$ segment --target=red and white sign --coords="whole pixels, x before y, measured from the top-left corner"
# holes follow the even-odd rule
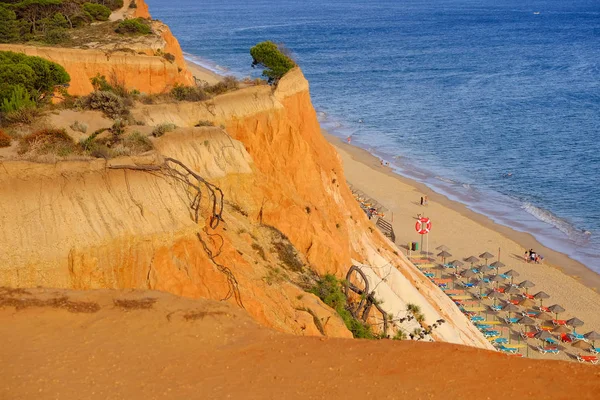
[[[430,219],[425,217],[421,217],[415,224],[415,228],[418,233],[422,235],[429,233],[431,229],[432,225]]]

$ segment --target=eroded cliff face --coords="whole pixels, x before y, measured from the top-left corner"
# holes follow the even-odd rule
[[[204,202],[198,223],[191,218],[189,191],[161,176],[144,172],[107,169],[104,162],[66,162],[50,165],[5,162],[0,170],[0,202],[2,230],[0,238],[0,285],[23,286],[53,286],[73,288],[128,287],[158,289],[181,295],[236,301],[231,286],[237,287],[244,306],[257,321],[285,332],[319,334],[314,315],[323,323],[326,335],[349,335],[338,318],[315,297],[300,290],[302,273],[288,269],[274,254],[279,230],[295,245],[306,265],[305,272],[332,273],[342,277],[353,263],[364,263],[378,277],[385,277],[380,295],[385,310],[394,316],[405,312],[407,303],[419,304],[429,324],[442,317],[448,322],[435,331],[435,339],[490,348],[489,344],[442,292],[418,272],[367,219],[347,188],[339,158],[321,134],[306,82],[299,68],[285,75],[275,92],[268,86],[251,87],[218,97],[206,103],[184,103],[140,106],[134,113],[135,119],[150,125],[171,121],[183,128],[167,134],[155,143],[159,155],[176,158],[222,189],[228,202],[222,215],[224,221],[214,232],[207,225],[210,206]],[[209,120],[221,128],[191,128],[200,120]],[[114,160],[112,164],[157,162],[150,159]],[[235,286],[223,266],[235,276]],[[269,250],[263,258],[260,248]],[[202,246],[198,234],[210,251]]]
[[[144,93],[161,93],[170,89],[176,84],[189,85],[193,83],[193,79],[188,71],[179,67],[176,63],[171,63],[162,57],[139,54],[133,54],[128,52],[91,49],[87,50],[77,49],[0,44],[0,51],[10,51],[22,53],[32,56],[38,56],[57,63],[64,67],[71,77],[70,85],[67,92],[72,95],[85,95],[94,90],[89,80],[98,74],[105,75],[108,79],[114,75],[121,82],[130,90],[136,89]]]

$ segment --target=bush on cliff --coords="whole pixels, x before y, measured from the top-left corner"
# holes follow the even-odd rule
[[[79,108],[95,110],[101,111],[110,118],[116,118],[127,115],[129,112],[127,105],[124,99],[113,92],[97,90],[86,96],[81,97],[76,101],[75,106]]]
[[[128,19],[120,22],[115,31],[120,34],[136,34],[147,35],[153,33],[148,23],[145,19],[141,18],[136,18],[134,19]]]
[[[23,137],[20,142],[19,147],[19,154],[32,153],[37,155],[50,154],[58,155],[62,157],[67,156],[79,150],[72,138],[68,135],[64,129],[43,129]]]
[[[4,131],[0,129],[0,148],[10,146],[11,142],[11,137],[7,135]]]
[[[9,43],[18,41],[20,33],[19,24],[18,24],[15,12],[11,10],[0,4],[0,43]]]
[[[58,86],[65,85],[70,81],[70,77],[62,66],[39,57],[29,56],[23,54],[5,51],[0,51],[0,103],[4,108],[5,100],[11,104],[11,109],[3,109],[3,111],[14,111],[30,105],[29,99],[38,105],[47,101],[51,96]],[[23,89],[27,94],[23,94]]]
[[[343,281],[338,280],[334,275],[328,274],[320,279],[310,291],[317,296],[326,304],[337,312],[343,320],[346,326],[352,333],[355,338],[376,339],[376,335],[372,331],[370,326],[359,320],[353,317],[347,308],[347,300],[345,295],[342,290]]]
[[[269,84],[275,84],[291,69],[295,67],[294,61],[283,52],[281,50],[276,44],[270,41],[265,41],[256,45],[250,49],[250,53],[253,59],[252,67],[261,66],[265,67],[262,73],[268,80]]]
[[[189,101],[193,102],[197,101],[201,101],[209,99],[210,97],[202,88],[195,86],[188,86],[177,84],[173,88],[170,93],[176,100],[181,101]]]
[[[91,15],[92,18],[97,21],[107,21],[112,11],[107,7],[101,4],[91,3],[87,2],[83,4],[83,10]]]

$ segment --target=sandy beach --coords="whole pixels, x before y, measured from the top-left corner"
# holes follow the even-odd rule
[[[219,75],[203,67],[188,60],[186,60],[186,64],[188,69],[196,79],[201,80],[207,82],[210,86],[218,82],[223,78]]]
[[[495,262],[500,248],[500,260],[507,265],[498,272],[502,273],[512,269],[521,274],[513,280],[516,284],[528,279],[537,285],[528,291],[533,294],[543,291],[551,296],[543,302],[545,306],[560,304],[567,311],[559,315],[559,319],[579,318],[586,323],[576,331],[583,333],[600,329],[600,276],[567,256],[542,246],[531,236],[497,224],[486,217],[468,210],[464,205],[450,200],[419,183],[395,174],[389,167],[381,166],[379,159],[362,149],[348,144],[333,135],[323,132],[331,144],[335,147],[343,162],[345,175],[349,183],[389,209],[387,219],[392,221],[396,237],[396,243],[406,255],[408,241],[421,242],[415,228],[417,214],[430,217],[432,224],[428,247],[430,253],[437,254],[435,248],[441,245],[449,246],[452,256],[448,260],[462,260],[470,256],[477,256],[486,251],[496,255]],[[564,351],[571,354],[586,353],[567,345],[559,355],[545,355],[529,350],[529,357],[571,359]],[[525,263],[523,257],[526,250],[532,248],[546,259],[543,264]],[[420,206],[420,196],[428,196],[429,206]],[[517,340],[516,327],[511,337]],[[539,343],[535,338],[529,342],[535,345]],[[437,269],[437,277],[444,272]],[[508,329],[503,328],[505,337]],[[506,316],[502,311],[499,316]]]

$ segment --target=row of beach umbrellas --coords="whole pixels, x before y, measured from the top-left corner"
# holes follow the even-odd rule
[[[516,270],[510,270],[503,274],[498,275],[498,269],[505,267],[506,265],[500,261],[496,261],[490,264],[488,264],[488,260],[494,258],[494,255],[487,251],[476,257],[471,255],[463,260],[470,264],[470,268],[463,270],[459,275],[460,277],[469,278],[479,275],[477,272],[473,271],[473,264],[483,259],[486,265],[496,269],[496,275],[490,277],[489,282],[494,283],[498,285],[507,278],[511,278],[511,285],[506,288],[503,293],[497,290],[493,290],[487,294],[487,297],[493,299],[495,306],[497,300],[502,298],[506,294],[521,294],[519,289],[524,289],[527,295],[529,289],[536,286],[532,281],[525,280],[515,286],[514,283],[514,278],[520,275]],[[547,312],[543,311],[535,315],[537,321],[527,315],[519,319],[516,323],[523,326],[533,326],[538,324],[538,321],[545,321],[558,320],[559,314],[566,311],[563,307],[558,304],[554,304],[546,309],[556,315],[554,317]],[[600,334],[594,331],[591,331],[582,336],[587,340],[579,340],[572,343],[573,347],[584,349],[591,348],[596,340],[600,340]],[[559,325],[551,331],[558,334],[570,333],[571,331],[567,326],[572,326],[574,333],[576,328],[584,325],[584,322],[575,317],[565,321],[565,325]],[[452,257],[450,250],[447,246],[442,245],[435,248],[441,252],[436,255],[445,263],[446,259]],[[540,310],[543,306],[543,301],[551,297],[546,292],[540,291],[532,296],[533,299],[540,301]],[[511,302],[507,302],[501,310],[507,312],[510,318],[510,313],[520,311],[519,307]],[[542,330],[534,335],[535,338],[543,341],[554,337],[546,330]],[[529,308],[536,304],[531,298],[527,297],[517,304],[523,307]],[[483,287],[487,286],[486,282],[480,280],[474,282],[474,286],[479,288],[481,294]],[[448,263],[458,269],[465,264],[459,260],[453,260]],[[586,341],[592,341],[591,345]]]

